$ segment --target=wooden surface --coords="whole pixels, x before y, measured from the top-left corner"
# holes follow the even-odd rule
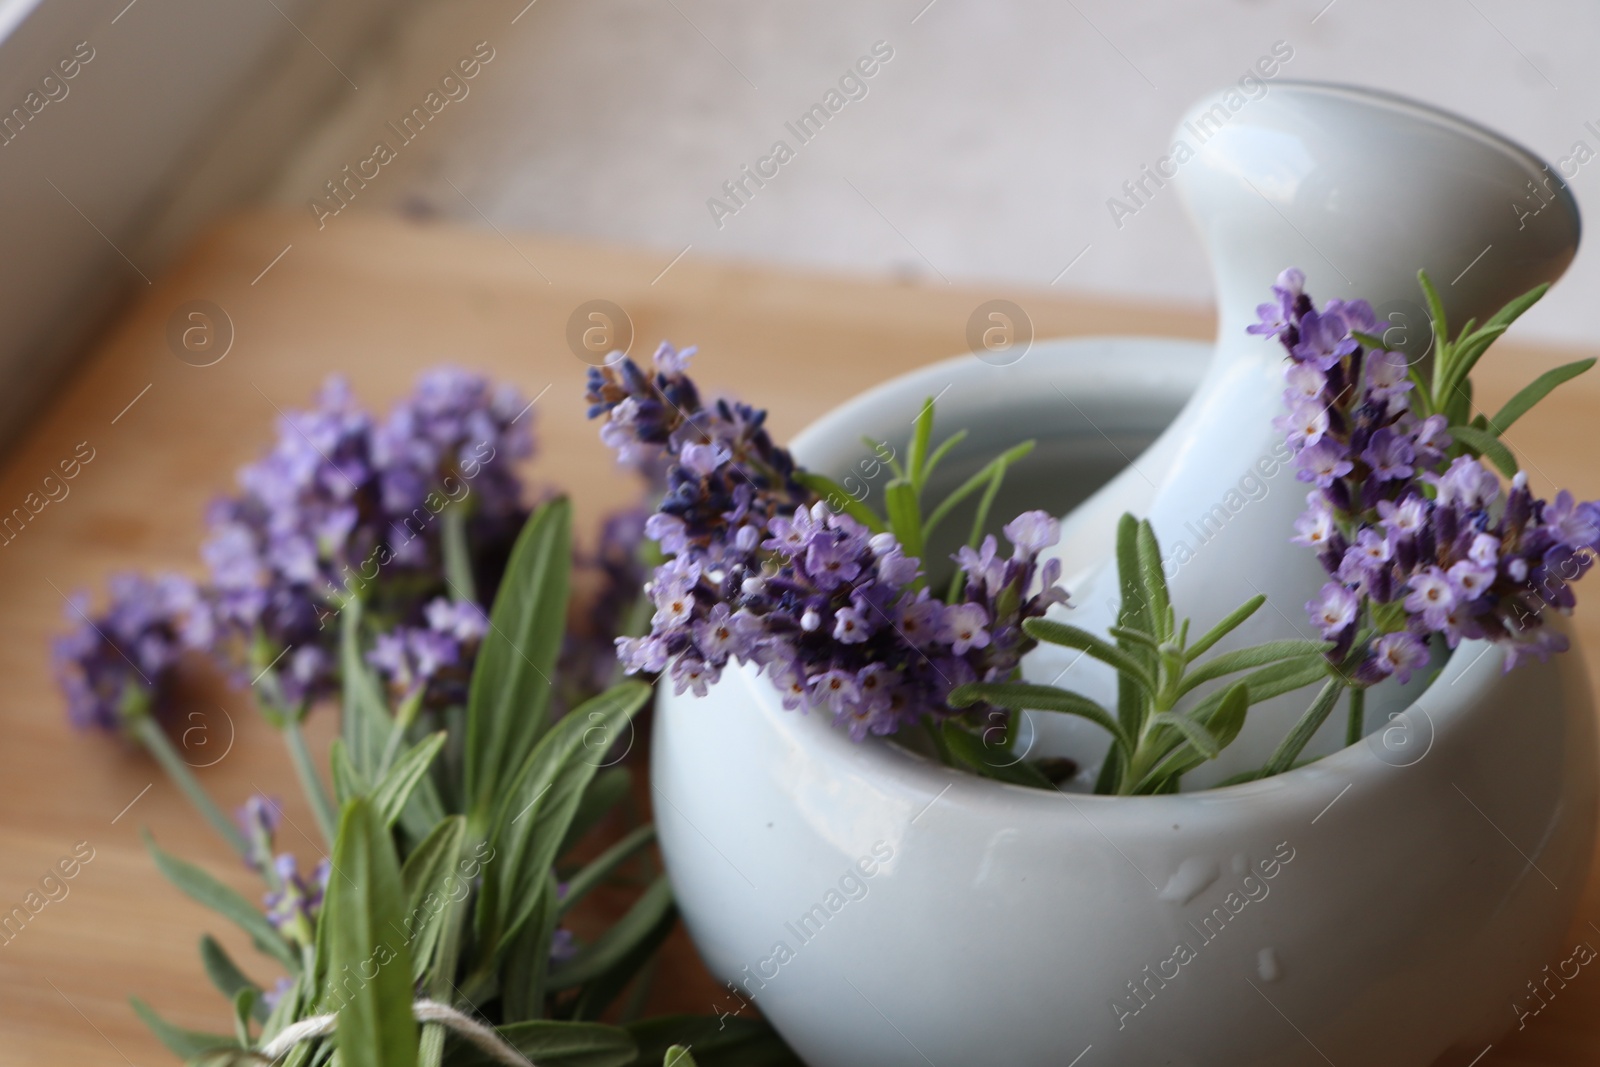
[[[227,1030],[227,1007],[205,980],[194,949],[201,932],[217,932],[241,961],[254,958],[240,938],[163,882],[140,845],[139,827],[254,897],[260,889],[139,751],[69,729],[49,670],[48,640],[63,629],[63,593],[99,589],[119,569],[197,571],[203,508],[272,437],[277,410],[302,406],[327,373],[344,372],[367,407],[383,410],[424,368],[446,360],[482,370],[537,395],[539,452],[528,471],[534,484],[569,488],[583,527],[633,493],[582,416],[583,363],[566,346],[566,320],[580,303],[603,297],[629,311],[642,355],[660,338],[701,346],[696,375],[768,408],[779,440],[852,393],[916,366],[965,350],[966,319],[981,301],[1003,295],[1026,308],[1040,337],[1109,332],[1209,337],[1210,317],[1027,292],[903,286],[704,263],[665,255],[352,217],[317,231],[296,215],[251,215],[210,234],[130,308],[3,466],[0,513],[20,504],[53,466],[86,440],[95,452],[62,501],[48,505],[0,555],[0,913],[21,902],[53,865],[86,840],[95,856],[0,954],[0,1064],[141,1065],[171,1062],[126,1004],[135,992],[183,1026]],[[281,747],[240,696],[222,693],[190,739],[203,781],[230,807],[257,789],[285,797],[289,817],[282,841],[310,863],[319,853]],[[1569,384],[1512,435],[1541,489],[1564,484],[1589,499],[1600,495],[1600,378]],[[1521,1033],[1496,1042],[1479,1067],[1593,1063],[1600,1054],[1600,979],[1585,972]],[[200,369],[176,359],[165,341],[166,320],[182,302],[210,299],[230,316],[237,338],[221,363]],[[680,933],[668,949],[655,1006],[664,1009],[709,1012],[716,989]],[[1505,347],[1480,377],[1489,407],[1542,368],[1575,356]],[[1600,884],[1592,877],[1574,939],[1600,941]],[[1591,671],[1600,666],[1600,614],[1579,612]],[[313,741],[329,737],[332,716],[320,715]]]

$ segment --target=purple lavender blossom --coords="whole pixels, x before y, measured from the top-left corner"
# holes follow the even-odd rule
[[[588,393],[590,418],[605,416],[601,439],[618,452],[618,462],[666,464],[666,495],[645,530],[666,554],[717,558],[745,525],[757,530],[780,512],[810,502],[813,496],[793,479],[794,463],[788,452],[773,443],[764,427],[766,412],[722,399],[706,406],[685,370],[695,349],[678,350],[663,342],[654,356],[655,375],[649,376],[628,358],[612,366],[590,368]]]
[[[474,604],[437,598],[428,604],[424,612],[427,625],[419,627],[403,626],[379,635],[366,658],[388,682],[401,703],[426,694],[432,703],[443,707],[464,701],[477,647],[487,629],[488,621],[483,609]]]
[[[1260,321],[1246,328],[1248,333],[1257,335],[1284,336],[1286,332],[1292,329],[1309,306],[1303,294],[1304,274],[1295,267],[1281,272],[1273,289],[1277,302],[1258,305],[1257,312]]]
[[[235,819],[246,844],[245,860],[254,869],[263,872],[272,861],[272,848],[275,835],[281,821],[281,806],[276,798],[253,793],[235,813]]]
[[[246,862],[264,878],[270,887],[262,901],[269,922],[293,943],[310,946],[314,941],[315,921],[324,899],[331,866],[326,858],[318,862],[309,881],[300,874],[296,857],[289,853],[275,853],[275,836],[282,819],[282,809],[277,799],[254,793],[234,814],[246,844]]]
[[[630,671],[659,670],[667,661],[677,691],[705,692],[730,662],[753,663],[771,677],[791,709],[805,702],[828,708],[857,741],[870,733],[890,734],[930,713],[940,714],[951,689],[965,681],[1009,678],[1025,646],[1020,623],[1062,599],[1057,561],[1037,566],[1037,554],[1060,536],[1055,522],[1041,513],[1027,513],[1006,528],[1015,549],[1009,559],[999,558],[994,537],[960,557],[970,568],[961,601],[947,606],[930,597],[917,562],[848,516],[833,514],[820,502],[774,520],[760,548],[738,555],[723,545],[718,568],[709,571],[695,560],[678,557],[659,568],[648,589],[657,609],[651,635],[617,641],[622,661]]]
[[[582,948],[573,932],[565,927],[558,927],[552,933],[549,952],[549,959],[551,963],[562,963],[574,958]]]
[[[1353,333],[1381,336],[1383,328],[1364,301],[1331,301],[1319,313],[1286,271],[1273,290],[1279,302],[1259,308],[1260,322],[1248,332],[1277,337],[1289,354],[1284,399],[1288,411],[1278,422],[1295,454],[1299,479],[1315,484],[1292,540],[1315,550],[1332,580],[1305,607],[1321,634],[1336,644],[1328,656],[1337,663],[1353,656],[1354,681],[1366,686],[1391,676],[1403,681],[1429,662],[1427,642],[1436,636],[1452,649],[1463,639],[1487,639],[1506,645],[1506,667],[1565,648],[1565,638],[1543,627],[1545,609],[1569,612],[1575,601],[1571,586],[1590,566],[1600,545],[1600,503],[1578,502],[1564,490],[1552,501],[1535,499],[1520,472],[1505,491],[1496,475],[1452,441],[1444,415],[1419,416],[1412,411],[1414,385],[1403,353],[1365,349]]]
[[[1316,598],[1306,605],[1307,612],[1325,639],[1334,639],[1355,621],[1360,607],[1360,599],[1356,591],[1339,582],[1329,582],[1324,585]]]
[[[1378,677],[1394,676],[1402,685],[1408,681],[1412,672],[1426,665],[1430,659],[1426,647],[1416,635],[1406,631],[1385,633],[1377,639],[1368,665]]]
[[[184,649],[206,647],[211,641],[213,620],[194,582],[170,573],[150,580],[136,574],[120,574],[110,580],[110,602],[102,615],[90,616],[87,595],[75,595],[64,613],[75,629],[54,641],[53,658],[59,684],[67,698],[69,718],[76,727],[115,731],[124,728],[134,716],[167,711],[173,671]]]
[[[308,945],[313,943],[316,919],[323,903],[331,868],[330,862],[326,857],[318,862],[309,880],[300,875],[296,858],[292,853],[281,853],[273,860],[272,880],[277,887],[264,895],[264,904],[268,921],[293,943]]]
[[[874,533],[849,515],[834,513],[796,480],[793,459],[766,436],[764,412],[722,400],[707,407],[685,370],[693,350],[661,346],[652,377],[628,360],[590,372],[590,416],[606,418],[600,435],[624,463],[653,462],[666,468],[667,490],[659,511],[645,522],[644,531],[667,557],[645,588],[654,612],[649,635],[617,639],[618,656],[627,672],[667,672],[678,692],[706,693],[729,664],[751,663],[772,680],[786,708],[823,707],[856,738],[892,733],[927,716],[948,716],[947,694],[965,681],[1008,679],[1032,643],[1020,624],[1064,599],[1058,560],[1040,566],[1037,556],[1059,539],[1059,523],[1042,512],[1025,512],[1003,529],[1014,550],[1003,558],[993,536],[955,556],[966,577],[953,604],[932,598],[919,559],[907,555],[891,533]]]
[[[210,595],[225,655],[242,679],[251,679],[286,649],[290,652],[274,671],[283,702],[297,708],[331,691],[336,683],[337,614],[345,596],[362,596],[379,625],[424,625],[419,613],[445,589],[441,541],[446,508],[460,509],[474,558],[485,565],[478,583],[491,589],[526,512],[515,463],[532,452],[526,408],[515,391],[462,371],[444,367],[427,373],[381,424],[357,406],[342,378],[330,378],[311,410],[283,416],[276,443],[260,460],[240,470],[240,495],[219,501],[210,512],[211,535],[201,551],[211,571]]]

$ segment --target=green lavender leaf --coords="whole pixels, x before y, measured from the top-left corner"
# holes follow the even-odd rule
[[[401,879],[406,911],[402,922],[405,933],[411,942],[413,977],[419,979],[428,973],[442,930],[447,908],[445,904],[459,886],[464,891],[470,881],[457,869],[467,824],[464,816],[454,815],[445,818],[412,851],[402,867]]]
[[[1089,632],[1077,627],[1043,618],[1029,618],[1022,623],[1024,631],[1037,640],[1080,650],[1118,670],[1144,688],[1147,693],[1155,693],[1156,685],[1145,664],[1128,651],[1120,648]]]
[[[992,460],[939,503],[929,515],[922,526],[923,538],[931,538],[933,532],[948,515],[971,495],[989,484],[997,468],[1007,468],[1029,454],[1035,446],[1035,442],[1030,440],[1013,447]]]
[[[995,499],[1003,483],[1006,467],[1002,465],[996,467],[984,490],[974,514],[973,522],[966,543],[968,547],[976,548],[982,538]],[[953,595],[950,600],[956,600]]]
[[[581,987],[574,1009],[575,1018],[597,1019],[634,978],[660,947],[677,923],[677,912],[670,899],[670,888],[662,875],[657,888],[653,885],[616,926],[607,931],[590,949],[610,940],[608,952],[613,959],[605,969],[591,978]],[[656,916],[653,926],[642,927],[643,917]],[[630,928],[623,933],[613,934],[623,923]],[[634,925],[636,914],[640,916],[638,927]],[[665,906],[658,894],[665,894]],[[556,983],[556,974],[552,972],[552,984]]]
[[[1154,654],[1159,654],[1161,650],[1161,642],[1151,635],[1142,631],[1121,626],[1114,625],[1109,627],[1107,631],[1109,635],[1117,639],[1118,645],[1129,646],[1135,646],[1144,651]]]
[[[534,510],[516,542],[490,616],[490,628],[483,638],[469,688],[465,780],[468,815],[481,826],[503,796],[511,779],[548,728],[553,679],[564,630],[571,561],[571,504],[564,498],[558,498]]]
[[[1500,435],[1560,385],[1586,372],[1596,364],[1596,358],[1589,358],[1564,365],[1545,372],[1511,398],[1488,422],[1496,436]]]
[[[1472,369],[1490,345],[1518,318],[1541,299],[1549,289],[1549,283],[1543,283],[1507,303],[1481,327],[1470,333],[1463,331],[1463,336],[1455,342],[1446,375],[1441,379],[1436,371],[1436,397],[1439,401],[1452,397],[1460,386],[1466,385]],[[1451,422],[1466,422],[1464,416]]]
[[[1440,387],[1445,374],[1449,372],[1452,356],[1448,323],[1442,299],[1426,271],[1419,270],[1417,276],[1427,304],[1429,319],[1434,340],[1432,386],[1427,392],[1433,401],[1433,410],[1439,410],[1443,405],[1443,400],[1446,394]]]
[[[906,465],[907,479],[919,494],[925,483],[926,475],[926,464],[931,440],[934,418],[934,398],[930,396],[926,400],[913,424],[913,435]]]
[[[446,731],[438,731],[409,749],[397,760],[385,776],[372,790],[371,799],[375,811],[387,828],[396,822],[432,763],[445,744],[447,737]]]
[[[336,803],[342,806],[346,801],[354,797],[367,795],[370,788],[364,776],[355,766],[349,754],[348,746],[343,738],[337,738],[331,743],[329,756],[331,776],[333,781]]]
[[[1180,697],[1205,683],[1238,671],[1257,668],[1286,659],[1297,659],[1322,653],[1331,647],[1330,643],[1296,639],[1285,639],[1260,644],[1219,654],[1185,674],[1177,689]]]
[[[1137,525],[1135,533],[1135,552],[1140,578],[1139,583],[1148,603],[1147,619],[1149,623],[1148,632],[1163,641],[1172,637],[1173,624],[1170,599],[1159,548],[1153,530],[1148,521],[1142,519]]]
[[[1142,588],[1142,577],[1138,562],[1138,522],[1132,514],[1124,513],[1118,520],[1115,554],[1120,599],[1117,616],[1119,628],[1154,635],[1157,627],[1149,609],[1149,600]],[[1128,741],[1125,746],[1113,746],[1104,761],[1097,781],[1096,792],[1103,794],[1116,791],[1132,757],[1132,738],[1139,736],[1152,701],[1155,686],[1141,683],[1119,670],[1117,677],[1117,718]],[[1146,666],[1147,671],[1154,672],[1160,660],[1159,641],[1154,648],[1142,646],[1126,638],[1118,638],[1118,646]]]
[[[1220,747],[1225,748],[1235,740],[1243,728],[1252,700],[1247,683],[1238,682],[1227,689],[1219,706],[1206,722],[1208,730],[1216,737]]]
[[[621,728],[648,699],[651,687],[639,681],[625,681],[578,707],[561,719],[528,755],[519,771],[509,780],[490,835],[496,858],[489,866],[477,912],[480,945],[503,948],[505,941],[514,936],[537,904],[538,891],[555,860],[557,851],[603,755],[593,747],[593,738],[614,739],[621,736]]]
[[[556,855],[564,856],[616,806],[628,797],[632,786],[632,774],[625,766],[614,766],[600,771],[586,789]]]
[[[896,480],[884,488],[885,509],[888,525],[907,556],[921,557],[923,550],[924,527],[922,523],[917,490],[911,483]]]
[[[254,904],[201,869],[160,849],[147,831],[143,831],[145,842],[159,869],[173,884],[192,899],[229,919],[251,936],[253,942],[259,950],[276,958],[294,973],[300,970],[300,958]]]
[[[1004,750],[989,747],[982,739],[953,721],[947,721],[938,728],[954,764],[989,779],[1032,788],[1053,789],[1053,783],[1037,768],[1020,760],[1007,763],[996,763],[990,758],[998,751],[1005,755]]]
[[[1445,416],[1449,425],[1467,425],[1470,421],[1469,417],[1472,407],[1472,399],[1474,392],[1474,384],[1471,378],[1464,378],[1455,384],[1440,408],[1440,412]]]
[[[1131,748],[1131,741],[1120,722],[1098,703],[1080,694],[1052,686],[1018,682],[977,682],[963,684],[951,692],[948,701],[952,707],[961,708],[980,702],[1015,710],[1043,710],[1075,715],[1095,723],[1108,731],[1116,744]]]
[[[853,496],[835,481],[815,472],[797,469],[793,476],[797,482],[817,495],[835,512],[843,511],[876,533],[886,532],[885,522],[867,505]]]
[[[1216,738],[1204,727],[1186,714],[1170,712],[1157,712],[1150,718],[1151,727],[1167,727],[1176,731],[1199,753],[1207,759],[1215,759],[1220,753],[1220,746]]]
[[[1253,615],[1266,601],[1266,597],[1259,594],[1251,598],[1220,621],[1193,644],[1186,649],[1185,655],[1186,661],[1191,663]]]
[[[338,1012],[335,1042],[341,1067],[415,1067],[419,1034],[413,1012],[413,970],[403,925],[405,901],[402,875],[387,828],[372,802],[358,797],[344,805],[333,850],[332,869],[320,926],[327,928],[330,957],[324,1006]]]
[[[1451,365],[1440,385],[1440,397],[1447,402],[1457,390],[1467,382],[1476,364],[1492,345],[1507,329],[1506,324],[1492,327],[1487,326],[1458,339],[1453,347]]]
[[[1262,777],[1279,774],[1291,768],[1302,750],[1326,719],[1343,691],[1344,685],[1338,678],[1330,678],[1263,768]]]
[[[578,871],[567,883],[567,890],[556,909],[557,917],[563,915],[581,900],[590,891],[606,881],[617,869],[655,840],[655,829],[652,825],[646,824],[635,829],[612,845]]]
[[[341,731],[350,761],[363,775],[370,774],[376,766],[392,728],[381,688],[365,659],[362,638],[363,604],[352,591],[346,597],[340,611],[340,667],[342,687],[341,714]]]
[[[465,511],[460,507],[447,507],[441,518],[441,551],[443,559],[445,576],[455,600],[476,603],[477,599],[472,565],[467,536]]]
[[[229,1000],[233,1000],[241,989],[254,989],[259,995],[261,991],[260,986],[242,972],[221,945],[211,935],[207,934],[200,939],[199,949],[203,966],[214,986]],[[257,1021],[264,1021],[270,1012],[264,1002],[258,999],[254,1007],[254,1013]]]
[[[925,488],[940,463],[950,451],[968,437],[968,431],[964,429],[944,439],[931,455],[923,468],[922,475],[921,487]]]
[[[653,1067],[661,1062],[668,1049],[675,1045],[692,1048],[701,1067],[803,1067],[802,1063],[765,1021],[756,1016],[752,1007],[750,1018],[734,1014],[733,1010],[744,1010],[747,1005],[715,1015],[678,1015],[660,1016],[628,1024],[627,1028],[638,1045],[637,1067]]]
[[[556,925],[557,889],[553,872],[547,872],[535,897],[536,902],[526,921],[512,939],[508,950],[504,953],[499,975],[502,1022],[507,1024],[539,1019],[545,1015],[547,1007],[546,995],[552,942]]]
[[[1457,442],[1467,449],[1469,453],[1489,459],[1498,469],[1508,477],[1514,477],[1519,468],[1516,459],[1502,441],[1493,433],[1468,426],[1450,426],[1447,432]]]
[[[1127,751],[1118,745],[1112,745],[1103,759],[1094,789],[1095,795],[1112,795],[1118,792],[1122,779],[1127,770]]]
[[[1119,518],[1116,542],[1116,558],[1120,600],[1118,615],[1118,626],[1153,635],[1159,630],[1159,623],[1151,609],[1152,598],[1144,586],[1144,576],[1139,557],[1139,522],[1131,513],[1125,513]],[[1148,661],[1152,666],[1155,662],[1153,655]]]
[[[554,966],[550,974],[550,984],[553,989],[571,988],[597,978],[625,959],[662,920],[673,913],[674,905],[670,884],[665,875],[660,875],[619,920],[572,958]]]
[[[1211,757],[1191,746],[1179,743],[1151,768],[1130,792],[1137,794],[1150,794],[1173,791],[1182,775],[1194,769]],[[1251,700],[1245,683],[1236,683],[1223,693],[1216,709],[1205,720],[1191,712],[1195,721],[1205,721],[1208,736],[1214,737],[1218,750],[1224,749],[1233,742],[1242,728]]]
[[[1280,661],[1247,674],[1235,684],[1247,686],[1249,701],[1253,705],[1302,688],[1328,677],[1331,667],[1321,654]],[[1209,722],[1211,716],[1215,714],[1228,690],[1218,690],[1205,697],[1190,711],[1200,721]]]
[[[250,1021],[258,1004],[260,991],[252,987],[245,987],[238,990],[233,1000],[234,1021],[234,1035],[237,1042],[241,1047],[249,1047],[252,1041],[250,1029]]]
[[[239,1043],[231,1036],[189,1030],[166,1021],[138,996],[129,997],[134,1011],[155,1036],[173,1053],[186,1059],[207,1053],[240,1048]]]
[[[633,1039],[626,1030],[597,1023],[544,1020],[535,1020],[503,1026],[498,1029],[499,1035],[540,1067],[627,1067],[635,1061],[638,1051]],[[456,1055],[454,1045],[449,1062],[457,1067],[486,1067],[493,1062],[478,1054]]]

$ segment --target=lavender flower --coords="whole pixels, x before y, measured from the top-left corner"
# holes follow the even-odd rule
[[[277,799],[254,793],[235,813],[235,819],[247,846],[246,863],[261,872],[272,862],[272,848],[275,834],[281,822],[281,805]]]
[[[240,494],[213,505],[210,537],[201,551],[211,570],[211,597],[225,656],[243,678],[252,678],[288,649],[274,676],[284,704],[298,708],[331,691],[336,682],[336,615],[346,596],[361,596],[380,625],[420,625],[423,606],[447,590],[443,575],[442,541],[445,509],[459,509],[475,558],[485,564],[478,583],[491,588],[525,514],[514,463],[532,452],[525,407],[513,389],[493,387],[479,376],[445,367],[423,375],[415,391],[379,423],[356,405],[343,379],[330,378],[311,410],[284,415],[274,448],[239,473]]]
[[[313,944],[316,920],[324,899],[331,868],[330,862],[326,857],[318,862],[309,881],[300,875],[294,854],[282,853],[273,860],[273,881],[279,887],[264,894],[264,903],[268,920],[292,943],[307,945]]]
[[[1545,607],[1569,612],[1575,602],[1570,585],[1588,569],[1600,544],[1600,504],[1577,502],[1564,490],[1551,502],[1532,497],[1525,472],[1517,474],[1505,492],[1498,478],[1451,439],[1445,415],[1413,412],[1415,385],[1403,354],[1364,346],[1355,334],[1378,335],[1383,327],[1364,301],[1331,302],[1319,313],[1300,289],[1299,272],[1289,271],[1273,289],[1278,302],[1261,306],[1251,333],[1276,336],[1289,354],[1284,397],[1288,412],[1278,423],[1295,453],[1299,479],[1316,485],[1297,524],[1294,542],[1315,549],[1331,580],[1306,607],[1314,625],[1335,644],[1329,659],[1354,666],[1353,681],[1366,686],[1391,676],[1403,681],[1428,662],[1427,642],[1437,635],[1451,649],[1464,639],[1488,639],[1507,645],[1506,667],[1565,648],[1565,638],[1542,627]]]
[[[235,818],[246,843],[245,861],[264,878],[270,887],[262,900],[268,920],[291,942],[307,946],[313,944],[316,917],[323,901],[331,867],[326,857],[317,864],[309,881],[300,875],[296,858],[290,853],[275,853],[275,835],[282,819],[282,807],[276,799],[254,793],[235,813]]]
[[[153,579],[123,573],[110,579],[110,603],[102,615],[90,616],[87,596],[78,593],[66,608],[66,616],[77,628],[54,642],[53,655],[59,685],[67,697],[69,718],[76,727],[114,731],[124,728],[135,716],[166,711],[174,667],[185,648],[203,648],[211,641],[212,618],[195,584],[178,575],[163,575]]]
[[[421,698],[426,694],[434,704],[442,706],[465,701],[472,660],[488,625],[486,615],[478,605],[439,598],[429,603],[425,611],[427,625],[422,627],[403,626],[378,636],[366,658],[390,684],[400,702]]]
[[[677,350],[664,342],[655,353],[653,378],[626,357],[615,365],[589,369],[589,417],[607,417],[600,435],[625,464],[666,463],[666,496],[645,529],[667,554],[715,558],[745,525],[757,530],[781,511],[808,503],[814,498],[794,480],[794,462],[787,451],[774,445],[764,427],[766,412],[722,399],[706,407],[685,368],[696,349]]]
[[[653,379],[629,361],[590,371],[590,416],[607,418],[601,434],[624,462],[659,461],[666,465],[668,490],[659,511],[646,521],[644,530],[669,557],[645,587],[654,611],[648,636],[618,638],[618,656],[628,672],[667,672],[677,691],[704,694],[730,663],[752,663],[773,681],[786,708],[825,707],[853,738],[892,733],[927,716],[949,716],[948,694],[966,681],[1008,679],[1032,642],[1020,625],[1063,599],[1056,560],[1040,566],[1037,556],[1059,538],[1059,525],[1044,512],[1025,512],[1004,529],[1013,552],[1002,558],[994,536],[954,557],[966,576],[949,605],[931,597],[919,558],[909,557],[892,534],[874,533],[853,517],[834,513],[796,480],[793,461],[762,429],[766,413],[724,400],[706,408],[684,370],[691,353],[663,345],[656,355]]]

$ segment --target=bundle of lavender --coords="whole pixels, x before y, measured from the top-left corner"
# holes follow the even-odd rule
[[[497,1062],[577,1065],[690,1064],[688,1045],[703,1063],[795,1063],[763,1023],[688,1016],[639,1020],[649,961],[676,921],[670,889],[652,855],[653,828],[641,823],[601,850],[584,840],[610,810],[627,808],[629,722],[651,693],[640,681],[612,685],[611,643],[638,593],[637,517],[617,516],[593,562],[604,584],[582,639],[566,637],[572,551],[569,503],[556,496],[529,512],[514,463],[533,451],[522,398],[463,371],[436,370],[381,422],[360,409],[337,379],[324,389],[314,410],[284,416],[274,448],[239,473],[239,492],[214,506],[203,552],[209,579],[117,577],[108,608],[93,617],[82,599],[70,611],[79,628],[58,643],[55,656],[74,722],[141,742],[265,885],[261,908],[198,867],[149,844],[156,863],[177,887],[245,931],[277,981],[254,977],[207,934],[199,946],[206,973],[233,1006],[232,1034],[203,1034],[173,1026],[136,998],[133,1006],[172,1051],[195,1062],[405,1067]],[[309,875],[274,843],[283,812],[276,800],[255,795],[229,820],[167,734],[180,713],[179,663],[207,658],[251,688],[261,711],[280,732],[325,841],[324,858]],[[582,942],[568,926],[573,912],[600,886],[636,887],[631,907],[599,935]],[[340,731],[324,766],[310,751],[301,726],[319,704],[337,701]]]

